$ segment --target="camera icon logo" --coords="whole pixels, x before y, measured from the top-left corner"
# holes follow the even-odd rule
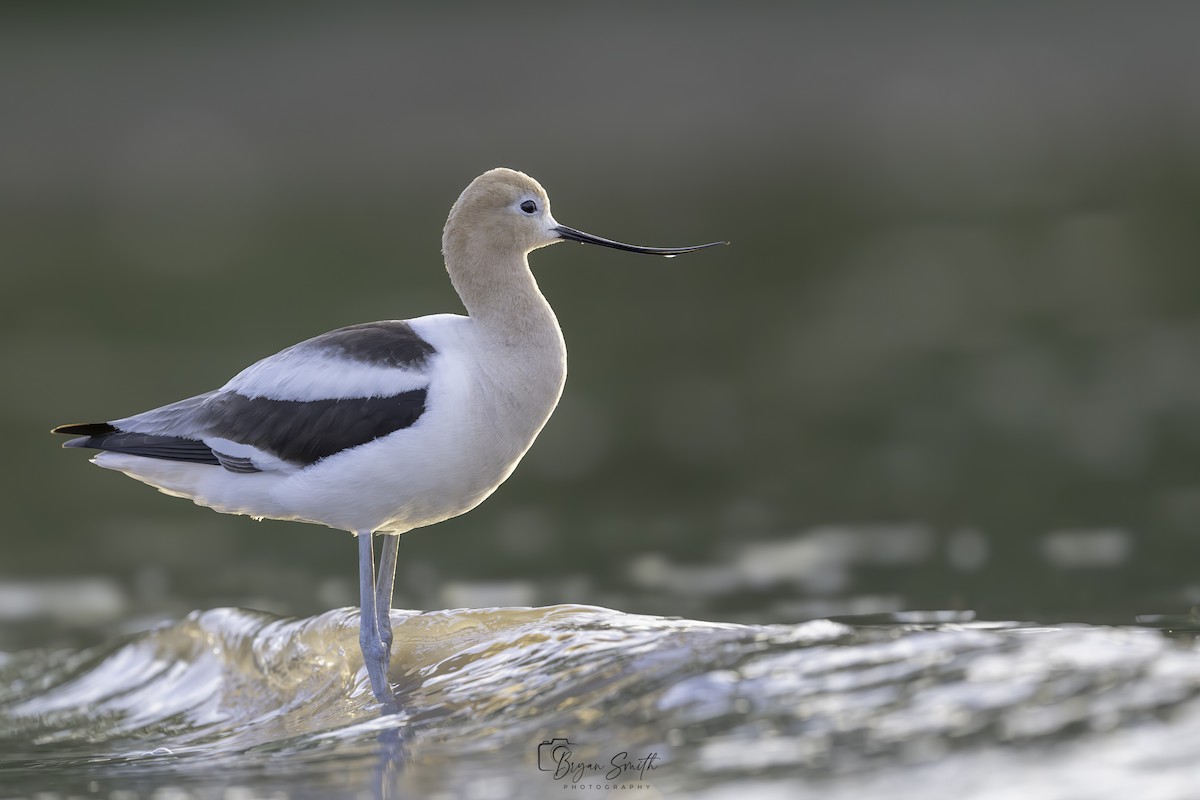
[[[538,769],[542,771],[549,771],[553,772],[557,770],[562,759],[569,755],[574,744],[569,742],[566,738],[555,738],[551,740],[541,742],[538,746]]]

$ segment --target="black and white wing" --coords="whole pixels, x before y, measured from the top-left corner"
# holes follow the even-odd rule
[[[249,366],[218,390],[123,419],[108,422],[60,426],[54,432],[80,435],[63,446],[89,448],[153,458],[220,466],[232,472],[295,471],[342,451],[413,426],[425,412],[430,376],[429,366],[437,351],[405,321],[384,321],[344,327],[300,343]]]

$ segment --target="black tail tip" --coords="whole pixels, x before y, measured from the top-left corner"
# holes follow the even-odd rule
[[[56,434],[60,434],[80,436],[93,436],[116,432],[118,429],[106,422],[104,423],[79,423],[63,425],[53,428],[51,432]],[[68,443],[63,446],[80,446]]]

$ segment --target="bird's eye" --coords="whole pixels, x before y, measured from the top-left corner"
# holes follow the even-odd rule
[[[526,200],[520,204],[520,209],[527,214],[534,214],[537,210],[537,206],[535,202],[531,200]]]

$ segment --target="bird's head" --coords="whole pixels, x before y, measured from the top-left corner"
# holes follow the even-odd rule
[[[464,190],[451,210],[443,235],[443,250],[449,255],[451,250],[469,249],[482,256],[489,251],[498,255],[516,253],[524,254],[536,249],[565,240],[598,245],[633,252],[659,255],[668,257],[726,243],[717,242],[696,246],[677,248],[658,248],[630,245],[596,236],[559,224],[551,214],[549,196],[538,182],[522,172],[505,168],[495,168],[479,176]]]

